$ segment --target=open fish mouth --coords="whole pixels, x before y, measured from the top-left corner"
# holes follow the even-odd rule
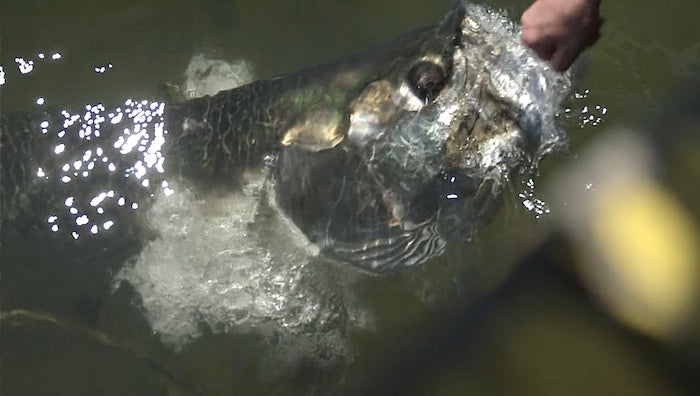
[[[412,42],[379,76],[365,85],[350,104],[347,130],[333,147],[334,161],[344,164],[342,174],[334,175],[333,166],[321,160],[324,178],[308,177],[316,187],[329,179],[345,181],[342,189],[328,190],[333,202],[332,211],[347,214],[325,216],[323,228],[304,224],[305,219],[297,218],[310,237],[324,248],[328,255],[374,270],[385,270],[416,265],[441,253],[448,240],[467,239],[473,231],[490,220],[498,204],[501,192],[514,175],[533,170],[546,154],[566,146],[566,135],[557,127],[555,119],[561,103],[571,89],[569,77],[553,71],[520,43],[518,27],[501,14],[481,6],[459,2],[437,26],[415,33]],[[286,158],[299,155],[292,144],[282,152],[280,169],[287,167]],[[288,193],[286,181],[295,177],[278,178],[280,188]],[[294,217],[293,204],[284,207]]]
[[[531,171],[546,154],[566,146],[566,135],[556,126],[556,115],[571,86],[569,77],[553,71],[520,43],[518,27],[503,15],[485,7],[459,1],[438,24],[414,30],[390,42],[327,64],[176,104],[125,101],[133,128],[124,128],[121,113],[102,125],[99,136],[91,136],[71,117],[45,113],[34,117],[3,117],[3,222],[26,223],[31,228],[50,219],[52,231],[77,237],[88,218],[102,218],[109,198],[113,209],[124,205],[122,193],[146,206],[155,186],[169,187],[166,179],[177,176],[199,189],[206,185],[233,189],[256,184],[245,178],[265,169],[273,205],[328,257],[377,272],[418,265],[441,253],[449,240],[463,240],[492,218],[503,189],[515,174]],[[101,172],[78,169],[94,153],[110,159]],[[81,211],[73,206],[73,200],[97,204]],[[87,116],[99,118],[101,105],[90,109]],[[43,124],[67,128],[50,134]],[[59,207],[70,212],[57,215]]]

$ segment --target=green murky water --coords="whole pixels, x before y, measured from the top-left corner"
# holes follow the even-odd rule
[[[342,333],[297,334],[298,343],[257,332],[203,328],[197,337],[175,349],[152,331],[132,287],[113,288],[113,277],[122,264],[120,258],[135,255],[142,246],[130,244],[99,247],[87,242],[56,250],[28,241],[2,239],[1,394],[171,394],[175,395],[372,393],[455,394],[692,394],[700,364],[700,339],[693,337],[677,342],[644,336],[607,315],[585,289],[572,268],[583,248],[552,234],[551,219],[561,215],[556,210],[540,219],[524,208],[517,195],[524,189],[516,185],[495,221],[465,246],[453,247],[446,256],[417,271],[386,278],[366,277],[333,267],[323,271],[340,288],[353,287],[337,293],[363,310],[344,312]],[[0,87],[1,111],[32,110],[41,96],[49,105],[70,106],[156,96],[162,82],[180,83],[191,56],[202,53],[231,61],[244,59],[252,66],[256,78],[269,77],[328,60],[380,42],[412,28],[437,22],[452,1],[235,1],[169,2],[165,0],[86,3],[68,0],[60,3],[48,1],[4,1],[0,9],[2,34],[0,60],[7,82]],[[583,149],[617,126],[647,127],[673,109],[694,95],[700,73],[700,38],[697,26],[700,4],[687,0],[664,2],[603,1],[605,21],[601,41],[583,58],[578,98],[571,99],[567,125],[572,141],[572,153],[547,159],[534,194],[556,205],[545,193],[558,170],[575,162]],[[661,118],[667,128],[653,127],[654,139],[669,142],[662,155],[659,183],[683,206],[691,224],[700,225],[699,109],[689,110],[695,122],[674,124],[680,117]],[[517,18],[529,1],[491,1]],[[17,58],[34,61],[33,71],[21,75]]]

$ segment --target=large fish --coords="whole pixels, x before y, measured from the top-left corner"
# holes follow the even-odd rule
[[[138,202],[147,206],[149,197],[174,177],[187,180],[196,191],[244,188],[261,174],[274,206],[328,257],[377,271],[417,265],[441,253],[448,240],[463,239],[490,220],[503,189],[515,174],[531,171],[545,154],[565,146],[565,136],[555,125],[554,117],[569,89],[569,77],[551,71],[520,43],[516,26],[498,12],[459,1],[438,25],[417,29],[383,45],[328,64],[172,105],[129,101],[108,115],[101,104],[87,108],[84,115],[49,110],[39,115],[11,115],[3,118],[2,142],[3,232],[53,232],[77,237],[113,225],[95,221],[106,211]],[[79,210],[73,202],[83,202]]]

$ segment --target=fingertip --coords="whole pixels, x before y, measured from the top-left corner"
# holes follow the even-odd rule
[[[523,12],[520,18],[520,22],[521,26],[526,27],[530,24],[532,17],[532,8],[529,8]]]
[[[521,15],[520,20],[520,25],[524,27],[527,26],[528,22],[527,11]]]
[[[529,47],[532,46],[532,45],[535,41],[534,33],[529,29],[523,28],[521,31],[520,37],[522,42]]]

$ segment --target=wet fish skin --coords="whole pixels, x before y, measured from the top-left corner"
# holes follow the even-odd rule
[[[168,106],[167,123],[171,137],[169,145],[177,154],[178,170],[204,172],[224,178],[231,178],[231,172],[238,174],[247,167],[259,166],[264,155],[289,147],[301,147],[311,152],[318,152],[331,149],[344,140],[348,130],[351,107],[368,83],[382,78],[388,66],[406,57],[415,58],[420,49],[421,37],[426,35],[430,28],[420,28],[388,43],[354,54],[331,63],[312,67],[293,73],[264,80],[259,80],[238,88]]]
[[[463,238],[491,219],[503,188],[513,174],[529,170],[546,153],[555,149],[558,140],[543,135],[542,105],[528,95],[547,88],[566,91],[566,81],[556,81],[546,69],[530,68],[532,76],[519,74],[516,62],[532,60],[517,44],[501,40],[498,29],[485,25],[501,17],[483,8],[459,1],[438,25],[418,29],[388,43],[331,63],[272,79],[257,81],[239,88],[165,107],[164,173],[150,175],[152,186],[172,176],[183,176],[199,189],[226,186],[236,189],[246,183],[246,169],[268,169],[276,205],[329,257],[377,272],[418,265],[441,253],[448,240]],[[3,225],[44,229],[47,216],[63,205],[62,199],[70,195],[88,202],[95,191],[111,189],[136,197],[146,206],[151,194],[121,172],[99,172],[77,185],[62,184],[55,172],[64,160],[52,155],[55,136],[38,134],[40,119],[59,126],[61,118],[49,111],[39,116],[2,116]],[[140,160],[137,152],[122,154],[105,146],[110,158],[119,158],[118,170],[123,170]],[[66,147],[66,158],[94,147],[95,143],[75,139]],[[64,214],[61,232],[70,232],[76,227],[71,216]],[[37,165],[43,165],[50,177],[49,181],[35,176]],[[107,126],[102,135],[120,134],[119,126]]]

